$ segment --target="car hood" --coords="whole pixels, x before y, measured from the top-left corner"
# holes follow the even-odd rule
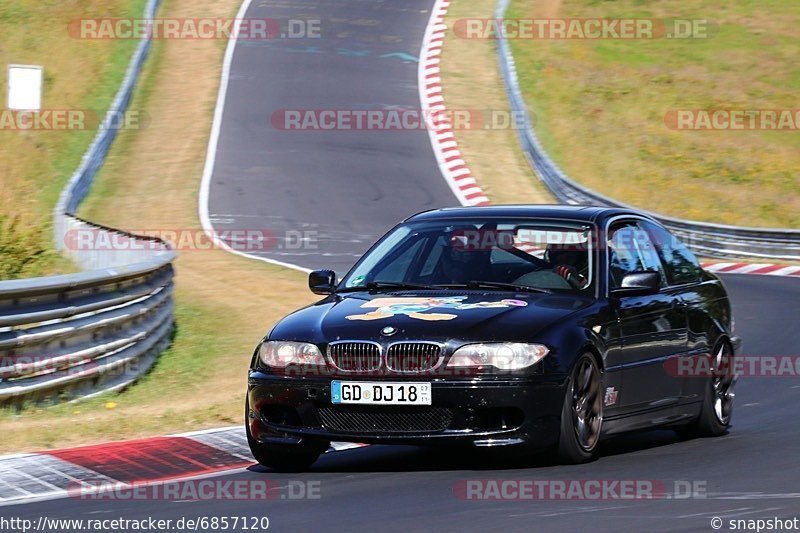
[[[517,293],[501,291],[407,291],[394,293],[372,293],[362,292],[333,295],[318,303],[291,314],[278,323],[269,335],[270,339],[295,340],[323,343],[339,340],[429,340],[446,341],[450,339],[485,341],[530,341],[545,328],[590,305],[593,300],[585,296],[561,294]]]

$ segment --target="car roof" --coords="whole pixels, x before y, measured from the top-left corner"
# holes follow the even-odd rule
[[[404,221],[425,221],[470,218],[526,218],[563,219],[594,223],[599,223],[611,217],[623,215],[633,215],[651,218],[645,214],[631,209],[596,206],[531,204],[527,205],[500,205],[469,207],[451,207],[425,211],[409,217]]]

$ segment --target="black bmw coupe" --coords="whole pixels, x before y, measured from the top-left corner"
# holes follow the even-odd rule
[[[282,319],[260,342],[253,355],[248,377],[246,428],[251,451],[259,463],[278,470],[307,469],[333,441],[368,443],[492,447],[532,454],[551,449],[566,463],[592,460],[603,437],[628,431],[664,426],[707,437],[723,434],[730,424],[735,376],[729,369],[742,341],[734,335],[730,301],[719,277],[703,270],[695,256],[657,221],[634,211],[612,208],[553,206],[495,206],[433,210],[410,217],[383,236],[340,281],[332,270],[311,272],[309,289],[325,298]]]

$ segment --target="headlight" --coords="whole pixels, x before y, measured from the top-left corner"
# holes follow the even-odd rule
[[[284,341],[264,341],[259,348],[259,357],[262,362],[271,367],[283,368],[291,364],[300,365],[325,365],[325,361],[317,346],[311,343]]]
[[[482,343],[465,345],[456,350],[447,365],[449,367],[468,367],[493,366],[501,370],[519,370],[530,366],[538,362],[550,352],[546,346],[539,344],[513,343]]]

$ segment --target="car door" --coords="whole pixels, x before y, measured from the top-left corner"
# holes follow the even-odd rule
[[[696,256],[678,239],[661,226],[649,221],[643,221],[640,225],[646,229],[664,266],[667,282],[671,291],[686,304],[685,312],[687,321],[687,338],[686,357],[711,355],[713,347],[707,335],[708,327],[708,318],[706,306],[707,297],[700,287],[702,268]],[[699,399],[703,397],[706,381],[688,376],[683,376],[681,380],[683,384],[682,396],[686,400]],[[678,376],[678,361],[670,369],[672,374]]]
[[[662,290],[654,295],[621,297],[611,299],[615,303],[620,335],[620,360],[622,376],[622,388],[619,394],[618,403],[621,412],[632,412],[657,408],[677,403],[682,395],[682,380],[669,371],[668,359],[685,354],[687,343],[687,321],[683,302],[677,292],[668,287],[663,267],[651,239],[636,218],[614,221],[608,230],[609,289],[619,286],[623,276],[631,272],[646,270],[659,271],[662,279]]]

